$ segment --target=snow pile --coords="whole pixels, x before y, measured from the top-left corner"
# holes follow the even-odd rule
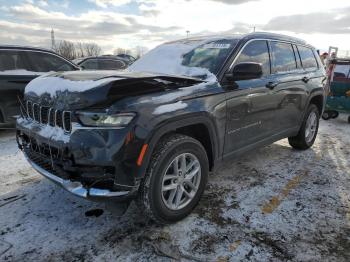
[[[136,72],[153,72],[165,74],[178,75],[188,76],[192,77],[205,76],[205,80],[216,80],[216,76],[207,69],[205,68],[193,67],[189,67],[182,65],[183,56],[188,53],[195,48],[201,45],[205,44],[206,41],[198,41],[194,42],[193,41],[189,42],[182,42],[170,43],[164,44],[150,51],[140,59],[134,62],[128,69],[129,71]]]
[[[55,97],[57,93],[66,91],[73,92],[82,92],[99,86],[115,80],[122,79],[114,77],[112,78],[107,78],[96,80],[74,81],[60,77],[51,76],[46,74],[45,76],[39,77],[35,79],[28,84],[25,89],[25,94],[33,93],[39,96],[48,93],[51,97]]]
[[[37,76],[42,75],[47,73],[45,72],[36,72],[30,71],[23,69],[16,69],[14,70],[10,70],[0,71],[0,75],[25,75],[32,76],[30,75]]]

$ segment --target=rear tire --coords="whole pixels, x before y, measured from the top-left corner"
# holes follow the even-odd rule
[[[322,118],[323,120],[327,120],[331,119],[332,115],[331,115],[330,111],[324,111],[323,115],[322,113]]]
[[[150,218],[161,224],[166,224],[178,221],[189,215],[199,201],[205,188],[207,182],[209,170],[209,164],[206,152],[204,148],[200,142],[190,137],[179,134],[171,134],[163,138],[158,144],[152,155],[146,174],[141,184],[139,193],[138,202],[141,207]]]
[[[288,138],[289,142],[290,145],[294,148],[300,150],[305,150],[309,148],[313,145],[317,135],[319,124],[319,113],[318,109],[315,104],[310,104],[308,108],[307,112],[305,116],[301,127],[297,136]]]
[[[339,116],[339,112],[337,111],[332,111],[331,117],[334,119],[335,119]]]

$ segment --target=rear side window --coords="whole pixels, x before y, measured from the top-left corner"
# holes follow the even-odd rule
[[[306,69],[314,69],[318,68],[318,65],[312,49],[306,47],[300,46],[298,46],[298,49],[302,63],[303,68]]]
[[[349,81],[350,79],[350,64],[336,64],[333,73],[333,80],[336,81]]]
[[[109,60],[105,59],[107,60],[99,60],[99,69],[106,70],[116,70],[125,68],[125,63],[119,60]]]
[[[0,50],[0,71],[19,70],[21,70],[34,71],[27,57],[26,52],[21,51],[9,50]]]
[[[297,66],[293,49],[291,44],[286,43],[276,42],[272,41],[274,42],[271,42],[272,62],[272,72],[275,73],[287,72],[291,71],[296,70]]]
[[[270,73],[270,62],[269,53],[268,49],[267,42],[263,40],[258,40],[251,42],[245,46],[235,63],[235,65],[241,63],[247,62],[251,62],[258,63],[262,65],[263,73],[263,75],[269,75]]]
[[[60,71],[71,71],[76,69],[69,63],[63,59],[57,56],[42,52],[28,52],[28,56],[34,68],[34,71],[39,72]]]
[[[84,61],[79,65],[81,66],[85,69],[90,70],[97,70],[98,68],[98,63],[97,59],[88,59]]]

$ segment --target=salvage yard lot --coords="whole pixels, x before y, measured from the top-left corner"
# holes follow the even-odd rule
[[[64,261],[141,261],[145,260],[166,261],[170,259],[205,261],[350,261],[350,126],[343,115],[339,119],[328,121],[321,121],[319,135],[312,149],[302,152],[293,150],[285,139],[281,141],[247,154],[219,168],[217,172],[210,177],[210,181],[199,205],[189,217],[178,223],[167,226],[160,226],[146,220],[133,203],[124,216],[118,217],[109,211],[96,212],[105,208],[103,204],[89,202],[71,195],[37,174],[26,162],[16,146],[14,132],[0,131],[0,261]],[[86,216],[86,211],[91,214],[97,216]]]

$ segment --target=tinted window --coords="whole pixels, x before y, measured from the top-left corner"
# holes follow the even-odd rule
[[[273,61],[272,65],[272,69],[273,73],[286,72],[294,70],[297,68],[296,62],[293,49],[291,44],[276,42],[272,41],[271,43],[272,61]]]
[[[258,40],[256,41],[250,42],[243,50],[236,61],[235,64],[243,63],[244,62],[253,62],[258,63],[262,65],[263,73],[263,75],[267,75],[270,74],[270,62],[268,49],[267,42],[262,40]]]
[[[98,63],[97,59],[88,59],[84,61],[80,64],[81,67],[82,65],[84,69],[93,70],[97,70],[98,68]]]
[[[34,71],[39,72],[60,71],[68,71],[75,70],[75,68],[69,63],[63,59],[57,56],[49,54],[50,53],[36,52],[28,52],[28,57],[32,64],[34,68]]]
[[[303,68],[307,69],[310,68],[317,68],[318,66],[316,59],[312,50],[312,49],[306,47],[300,46],[298,46],[299,53],[302,61],[302,64]]]
[[[0,71],[15,70],[21,70],[34,71],[30,63],[27,58],[26,52],[21,51],[1,50],[0,51]]]
[[[119,60],[110,60],[104,59],[106,60],[99,60],[99,69],[106,70],[116,70],[125,68],[125,63]]]

